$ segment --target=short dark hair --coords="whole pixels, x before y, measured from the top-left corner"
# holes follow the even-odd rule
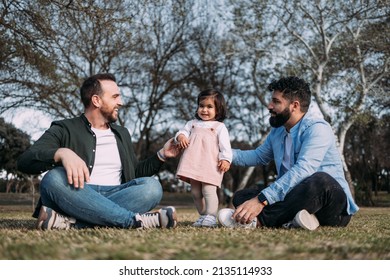
[[[302,79],[294,76],[284,77],[276,81],[272,81],[268,86],[269,91],[278,91],[282,92],[284,97],[290,101],[296,100],[297,99],[300,103],[302,112],[307,112],[310,105],[311,100],[311,96],[310,85]]]
[[[116,79],[114,75],[109,73],[100,73],[89,77],[84,81],[80,89],[81,100],[84,105],[85,109],[89,107],[91,103],[91,99],[93,95],[100,95],[102,94],[102,90],[100,82],[102,80],[110,80],[116,82]]]
[[[227,116],[227,108],[225,100],[223,94],[219,91],[215,89],[207,89],[201,92],[200,92],[197,98],[197,109],[195,115],[197,119],[201,120],[201,118],[199,117],[197,112],[199,107],[200,102],[205,99],[210,97],[214,99],[216,110],[216,114],[215,119],[218,121],[222,122]]]

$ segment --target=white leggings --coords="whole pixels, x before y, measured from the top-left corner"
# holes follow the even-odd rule
[[[217,192],[217,186],[209,184],[194,180],[191,180],[191,191],[194,202],[198,212],[201,215],[211,215],[216,216],[218,211],[218,206],[219,204]]]

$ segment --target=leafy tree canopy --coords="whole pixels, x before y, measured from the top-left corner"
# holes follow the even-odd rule
[[[30,136],[22,131],[18,129],[13,125],[9,123],[5,122],[4,118],[0,118],[0,170],[4,170],[8,173],[17,174],[17,160],[20,155],[30,146]]]

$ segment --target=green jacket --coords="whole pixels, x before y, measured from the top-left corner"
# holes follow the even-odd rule
[[[91,125],[88,121],[84,114],[79,117],[53,122],[48,130],[26,151],[18,158],[18,167],[19,171],[29,174],[40,174],[62,164],[54,162],[54,154],[60,148],[69,148],[84,160],[91,174],[94,165],[96,145],[96,138],[94,133],[91,129]],[[115,135],[121,160],[122,168],[122,184],[138,177],[152,176],[157,173],[161,167],[163,163],[156,154],[142,161],[138,161],[134,151],[130,134],[126,128],[115,124],[110,124],[111,129]]]

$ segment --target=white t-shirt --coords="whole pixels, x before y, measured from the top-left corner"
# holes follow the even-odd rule
[[[287,172],[292,166],[291,160],[292,144],[292,138],[290,133],[287,133],[285,140],[285,146],[284,155],[283,159],[282,166],[283,173]]]
[[[90,176],[90,184],[101,185],[121,185],[122,166],[115,136],[111,129],[102,130],[94,128],[92,130],[96,136],[96,146],[94,167]]]

